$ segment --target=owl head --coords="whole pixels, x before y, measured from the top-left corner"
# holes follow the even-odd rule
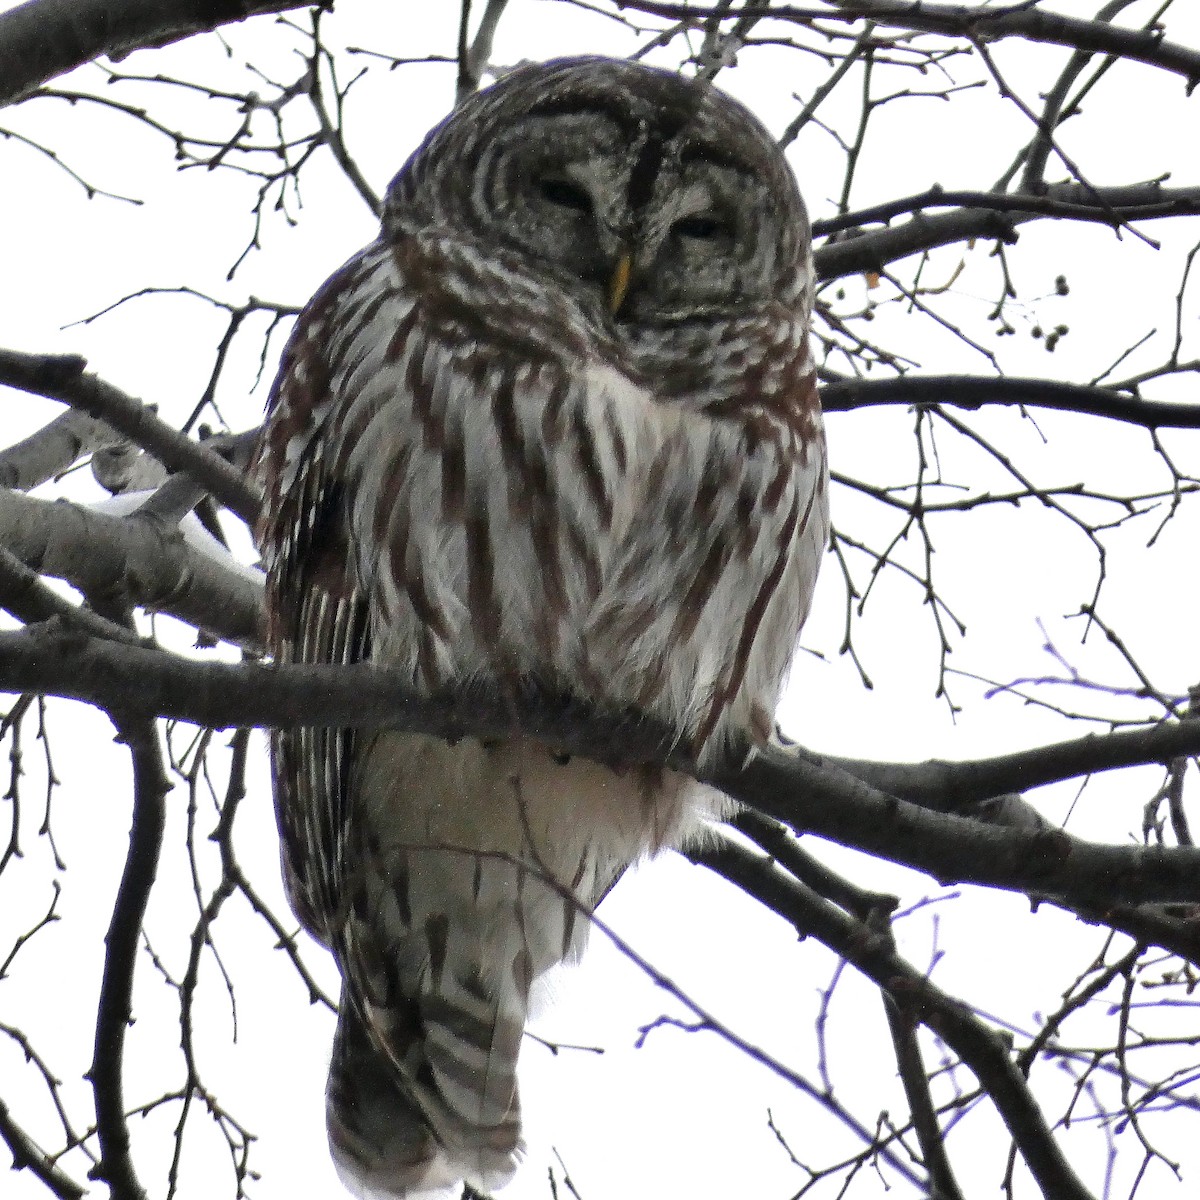
[[[582,304],[603,311],[618,325],[652,326],[744,315],[772,302],[803,306],[811,281],[808,220],[793,175],[772,136],[746,108],[710,84],[628,61],[590,57],[560,59],[514,69],[493,86],[472,96],[430,134],[391,183],[384,218],[385,235],[401,236],[405,228],[440,227],[524,257]]]

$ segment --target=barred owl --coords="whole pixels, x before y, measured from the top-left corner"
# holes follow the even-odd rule
[[[332,276],[302,314],[284,355],[257,461],[266,499],[258,536],[267,572],[270,647],[278,662],[381,664],[431,695],[479,680],[501,689],[526,680],[604,710],[637,710],[675,729],[702,761],[718,755],[732,733],[764,740],[827,541],[825,446],[807,336],[813,279],[808,220],[793,177],[772,138],[748,111],[710,85],[630,62],[584,58],[520,67],[469,100],[429,135],[389,187],[380,237]],[[516,1067],[532,981],[583,946],[592,907],[633,860],[696,835],[721,801],[675,773],[573,759],[520,734],[489,740],[299,729],[273,739],[274,787],[289,898],[306,928],[335,954],[344,981],[326,1102],[330,1146],[342,1176],[359,1195],[416,1197],[469,1182],[486,1190],[507,1181],[521,1154]]]

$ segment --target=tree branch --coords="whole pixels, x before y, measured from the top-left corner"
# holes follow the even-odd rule
[[[959,1001],[943,992],[896,954],[889,938],[878,933],[775,867],[771,860],[723,838],[716,846],[689,855],[790,921],[800,933],[814,936],[872,980],[907,1018],[920,1021],[950,1047],[975,1074],[1000,1113],[1047,1200],[1091,1200],[1091,1196],[1065,1160],[1004,1040]]]
[[[160,46],[262,13],[280,12],[313,5],[297,0],[29,0],[24,4],[0,15],[0,107],[20,99],[42,83],[101,56],[118,59],[138,49]]]
[[[85,608],[73,604],[45,584],[37,573],[27,567],[4,546],[0,544],[0,605],[24,623],[32,624],[58,617],[85,632],[127,643],[137,643],[136,635]]]
[[[911,1005],[898,1006],[890,993],[884,991],[882,998],[899,1074],[908,1102],[912,1122],[930,1178],[932,1200],[964,1200],[946,1149],[943,1134],[931,1094],[929,1075],[924,1063],[916,1032],[916,1022]]]
[[[606,762],[662,762],[692,775],[790,827],[885,857],[944,881],[961,881],[1050,899],[1089,917],[1125,905],[1200,901],[1200,848],[1114,845],[1085,842],[1054,828],[999,827],[885,793],[837,763],[795,748],[766,747],[745,763],[746,747],[732,747],[727,759],[701,770],[674,747],[671,735],[633,714],[599,715],[574,700],[532,691],[507,694],[471,689],[443,697],[424,698],[372,663],[341,667],[235,665],[193,661],[158,650],[112,645],[50,624],[0,636],[0,689],[72,697],[115,712],[132,709],[216,728],[237,726],[397,728],[444,737],[512,735],[515,725],[527,736]],[[928,764],[929,779],[963,779],[958,795],[968,803],[991,777],[1025,776],[1029,786],[1082,773],[1200,753],[1200,722],[1188,721],[1148,730],[1087,738],[980,763]],[[1173,929],[1178,952],[1200,961],[1200,929]],[[864,773],[904,781],[902,764],[849,764]]]
[[[819,279],[828,280],[868,271],[880,271],[888,264],[931,249],[973,239],[985,239],[1011,244],[1017,240],[1016,228],[1022,214],[1007,214],[993,210],[955,209],[948,213],[931,216],[920,215],[901,225],[885,228],[823,245],[814,251],[815,270]]]
[[[1020,405],[1100,416],[1148,428],[1200,428],[1200,404],[1146,400],[1134,395],[1106,388],[1071,384],[1042,378],[952,375],[905,375],[883,379],[840,378],[821,387],[821,405],[826,412],[848,411],[875,405],[944,405],[975,410],[985,405]]]
[[[8,1146],[13,1159],[12,1170],[29,1169],[59,1200],[80,1200],[86,1193],[86,1189],[56,1166],[50,1157],[14,1119],[4,1102],[0,1099],[0,1135]]]
[[[210,494],[252,526],[256,519],[260,500],[257,490],[244,475],[203,442],[193,441],[161,420],[145,405],[92,374],[85,373],[86,360],[78,356],[35,355],[0,349],[0,384],[53,399],[101,419],[158,459],[170,469],[188,474]]]
[[[864,271],[879,271],[889,264],[917,253],[973,239],[989,239],[1011,244],[1018,240],[1017,225],[1042,217],[1090,221],[1119,228],[1133,221],[1200,213],[1200,188],[1163,189],[1158,182],[1095,188],[1068,181],[1049,185],[1041,195],[1033,196],[969,191],[947,192],[936,186],[920,194],[883,203],[858,212],[814,222],[814,236],[854,233],[825,243],[813,252],[818,278],[829,280]],[[914,218],[899,225],[862,233],[860,224],[888,220],[906,212],[915,212]],[[928,216],[925,209],[959,204],[948,212]]]
[[[170,787],[163,764],[154,721],[144,716],[114,715],[119,738],[129,747],[133,761],[134,783],[133,815],[126,861],[105,940],[106,952],[96,1019],[93,1063],[88,1074],[95,1097],[97,1134],[101,1149],[101,1159],[90,1175],[107,1182],[114,1200],[147,1200],[132,1163],[123,1084],[125,1035],[132,1019],[131,1000],[136,960],[147,902],[157,873],[165,823],[165,796]]]
[[[126,444],[124,438],[105,423],[76,410],[68,410],[28,437],[0,451],[0,486],[26,492],[65,471],[81,458],[97,451]]]
[[[1012,792],[1019,792],[1086,775],[1151,763],[1168,764],[1173,756],[1195,756],[1200,750],[1200,739],[1186,720],[1107,734],[1094,734],[994,757],[958,762],[932,760],[922,763],[887,763],[841,758],[813,759],[818,763],[832,764],[878,789],[902,797],[939,812],[961,812],[976,803]]]
[[[0,488],[0,542],[25,565],[40,573],[65,580],[90,596],[121,592],[130,604],[152,611],[169,613],[207,633],[250,649],[260,649],[263,643],[262,583],[246,568],[238,569],[231,557],[224,562],[190,544],[180,530],[150,516],[129,515],[122,517],[65,501],[45,501]]]
[[[1200,51],[1167,41],[1154,29],[1132,29],[1100,21],[1065,16],[1020,2],[993,8],[965,5],[943,5],[920,0],[825,0],[836,8],[839,19],[871,19],[890,26],[966,37],[983,42],[992,42],[1014,37],[1137,61],[1183,76],[1189,93],[1200,80]],[[787,17],[786,6],[775,14]]]
[[[1118,228],[1133,221],[1200,214],[1200,188],[1192,187],[1169,189],[1156,180],[1144,183],[1096,188],[1068,180],[1047,185],[1034,194],[964,190],[947,190],[935,184],[924,192],[812,222],[813,237],[828,237],[846,231],[857,231],[857,238],[873,236],[858,229],[863,225],[889,221],[904,214],[924,214],[927,209],[943,208],[1014,214],[1019,221],[1048,217],[1096,222]]]
[[[703,7],[652,0],[617,0],[617,8],[682,21],[698,28],[710,20],[762,16],[808,24],[815,20],[851,22],[867,18],[890,27],[962,37],[985,43],[1013,37],[1135,60],[1184,77],[1189,93],[1200,80],[1200,51],[1164,40],[1154,29],[1131,29],[1099,21],[1069,17],[1041,9],[1024,0],[1001,7],[937,4],[922,0],[823,0],[823,8],[788,5],[743,6],[730,13],[718,7]]]

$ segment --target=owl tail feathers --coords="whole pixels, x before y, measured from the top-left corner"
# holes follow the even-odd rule
[[[335,1036],[327,1092],[326,1114],[330,1149],[340,1177],[351,1194],[365,1200],[458,1200],[464,1180],[485,1193],[509,1182],[523,1153],[515,1082],[503,1113],[496,1113],[492,1105],[477,1103],[472,1110],[487,1123],[465,1118],[458,1107],[466,1098],[448,1076],[457,1073],[429,1042],[423,1047],[437,1066],[424,1060],[412,1075],[397,1068],[389,1055],[376,1046],[372,1033],[351,998],[344,992]],[[426,1024],[426,1036],[438,1029]]]

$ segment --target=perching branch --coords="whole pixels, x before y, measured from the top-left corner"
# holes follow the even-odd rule
[[[734,747],[726,760],[701,770],[673,745],[670,736],[632,715],[607,716],[584,710],[580,704],[537,693],[505,696],[476,690],[429,700],[372,664],[338,667],[233,665],[189,660],[157,650],[113,645],[51,625],[0,635],[0,689],[78,698],[111,711],[134,710],[216,728],[237,726],[397,728],[444,737],[511,735],[516,713],[522,733],[605,762],[667,762],[796,830],[810,833],[899,862],[943,881],[961,881],[1044,897],[1088,915],[1122,905],[1200,901],[1200,850],[1191,847],[1113,846],[1084,841],[1052,828],[998,827],[885,793],[833,761],[796,748],[768,747],[742,765],[746,749]],[[930,764],[932,775],[961,775],[961,800],[975,799],[987,780],[1023,776],[1031,786],[1089,771],[1200,753],[1200,722],[1180,722],[1149,730],[1084,739],[981,763]],[[1200,929],[1175,931],[1177,951],[1200,961]],[[903,779],[903,766],[863,763],[863,775],[878,774]],[[1091,760],[1078,761],[1083,746],[1096,748]],[[1072,764],[1066,771],[1046,769],[1056,761]]]

